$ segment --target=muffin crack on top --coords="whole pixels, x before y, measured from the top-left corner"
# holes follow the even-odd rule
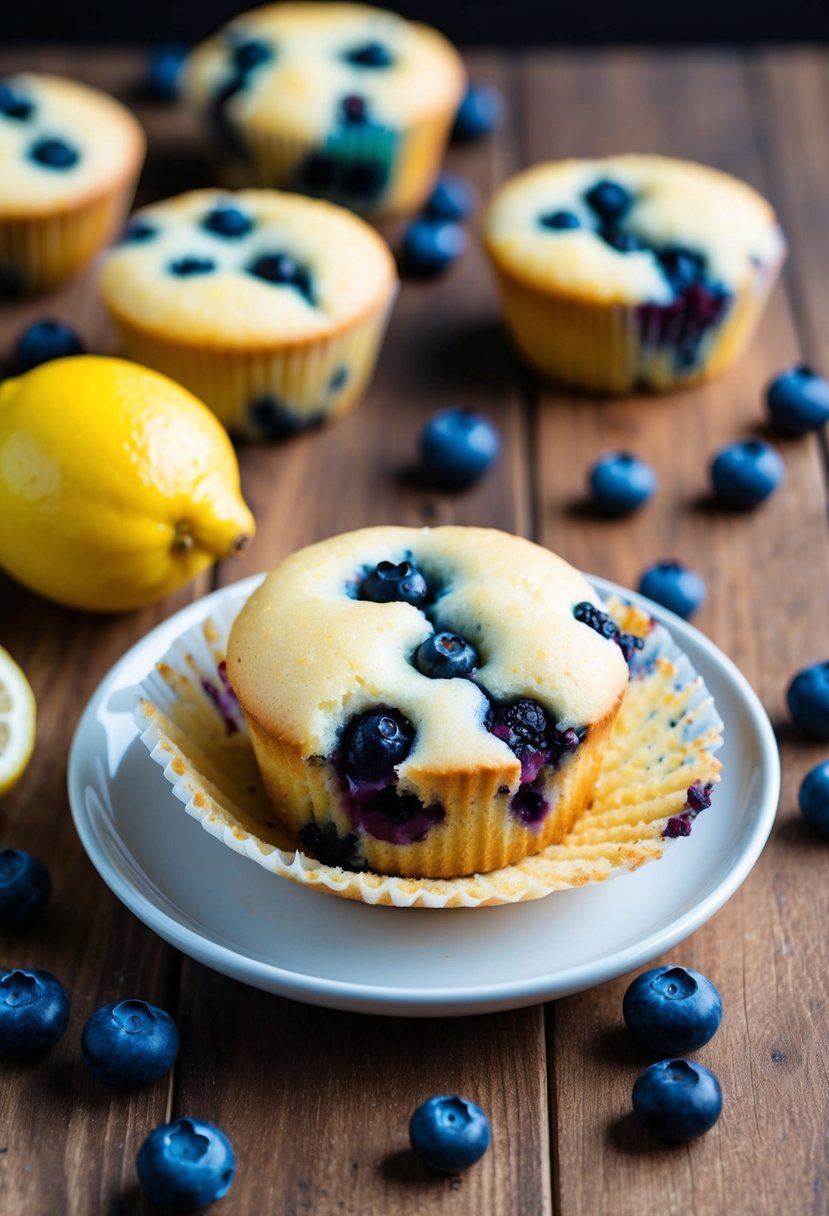
[[[374,872],[441,877],[491,870],[540,850],[563,837],[584,809],[628,681],[627,660],[642,641],[622,632],[602,610],[584,577],[551,553],[527,541],[491,530],[457,527],[422,529],[370,528],[314,545],[288,558],[250,599],[232,629],[226,672],[247,720],[263,779],[279,817],[306,849],[321,859],[343,852]]]

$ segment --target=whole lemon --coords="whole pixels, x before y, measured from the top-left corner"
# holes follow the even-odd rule
[[[216,560],[238,552],[255,530],[254,519],[241,497],[238,464],[230,440],[214,415],[193,395],[163,375],[120,359],[79,355],[52,361],[0,385],[0,565],[26,586],[61,603],[85,609],[112,611],[135,609],[160,599]]]

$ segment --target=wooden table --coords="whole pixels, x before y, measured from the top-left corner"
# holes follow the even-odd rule
[[[369,399],[354,415],[322,433],[240,452],[245,493],[260,529],[250,552],[146,612],[114,617],[70,613],[3,580],[1,639],[30,674],[40,709],[37,752],[24,780],[2,803],[0,840],[43,856],[55,878],[54,900],[33,933],[2,939],[3,963],[46,967],[68,984],[74,1007],[69,1033],[42,1063],[0,1070],[0,1210],[7,1216],[87,1216],[145,1211],[136,1183],[135,1152],[150,1128],[176,1114],[196,1113],[223,1126],[239,1151],[238,1177],[221,1210],[229,1215],[486,1216],[813,1213],[829,1211],[827,1102],[829,851],[798,818],[798,781],[827,752],[800,739],[785,717],[784,687],[795,669],[829,654],[829,546],[825,451],[816,439],[778,443],[788,470],[784,490],[748,516],[712,512],[706,501],[708,457],[720,443],[763,428],[762,388],[772,373],[800,358],[829,370],[829,57],[813,51],[736,54],[555,51],[509,57],[479,52],[469,57],[473,75],[499,84],[510,106],[499,137],[451,154],[450,166],[472,179],[483,199],[506,174],[542,158],[642,149],[697,158],[742,175],[771,197],[791,238],[792,253],[755,342],[739,366],[718,383],[671,398],[602,402],[543,389],[517,367],[497,324],[494,295],[478,248],[441,282],[405,285]],[[703,1058],[721,1076],[726,1106],[716,1129],[688,1147],[661,1147],[643,1137],[629,1114],[632,1080],[646,1061],[619,1029],[626,978],[547,1006],[463,1019],[402,1021],[308,1008],[234,983],[177,954],[125,910],[99,879],[79,845],[69,814],[65,783],[67,748],[83,705],[108,667],[155,623],[207,590],[271,565],[299,545],[347,528],[378,522],[490,524],[532,536],[585,569],[633,586],[645,564],[666,554],[685,559],[706,577],[711,598],[696,622],[743,668],[779,729],[786,785],[776,831],[750,879],[717,917],[670,956],[713,977],[724,995],[725,1021]],[[158,1002],[177,1018],[183,1047],[174,1075],[146,1089],[114,1092],[95,1082],[78,1055],[79,1029],[98,1004],[134,994]],[[478,488],[456,497],[431,494],[400,475],[412,458],[421,423],[440,406],[470,401],[498,423],[504,458]],[[482,1163],[456,1181],[426,1175],[406,1154],[408,1115],[426,1095],[454,1090],[477,1100],[491,1115],[495,1142]],[[602,449],[630,447],[655,464],[663,484],[657,499],[631,521],[601,522],[583,509],[585,469]],[[140,106],[152,148],[139,202],[208,181],[189,123],[177,108]],[[0,311],[2,350],[29,319],[47,313],[72,319],[92,349],[109,349],[110,336],[90,282],[78,282],[51,299]],[[136,55],[63,53],[5,55],[3,67],[36,66],[76,75],[129,98],[140,70]]]

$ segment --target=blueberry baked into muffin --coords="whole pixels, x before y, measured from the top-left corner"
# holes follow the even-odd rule
[[[105,257],[100,288],[128,356],[169,375],[209,405],[233,434],[251,439],[276,440],[342,413],[357,403],[372,373],[398,284],[394,260],[384,240],[359,217],[329,203],[274,191],[225,192],[201,189],[146,207],[133,215],[120,245]]]
[[[123,106],[102,92],[70,80],[41,74],[23,73],[0,79],[0,297],[47,291],[71,277],[118,232],[131,202],[145,152],[145,139],[139,124]]]
[[[642,642],[619,631],[582,575],[558,557],[528,541],[493,530],[451,526],[435,530],[379,526],[341,535],[301,550],[285,560],[251,596],[234,623],[228,645],[226,675],[245,715],[259,768],[277,816],[304,851],[333,866],[414,877],[450,877],[502,868],[563,838],[588,802],[628,681],[628,661]]]
[[[521,352],[542,372],[557,380],[593,391],[623,393],[638,389],[667,390],[718,375],[734,360],[751,336],[785,254],[785,242],[771,206],[751,187],[721,172],[694,163],[655,156],[626,155],[593,161],[571,160],[539,165],[514,177],[495,194],[485,217],[485,243],[500,290],[506,322]]]
[[[185,94],[198,113],[222,181],[230,187],[261,186],[282,188],[327,198],[363,213],[407,213],[424,203],[437,175],[454,116],[465,87],[465,72],[458,53],[437,31],[384,11],[357,4],[285,3],[266,6],[238,17],[190,55],[185,70]]]

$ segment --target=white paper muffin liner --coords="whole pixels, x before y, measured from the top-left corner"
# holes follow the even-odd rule
[[[659,859],[676,838],[689,833],[699,802],[688,790],[709,793],[721,767],[714,754],[722,742],[722,724],[705,684],[664,627],[655,623],[640,609],[615,598],[604,605],[623,630],[645,636],[645,646],[632,659],[630,684],[612,734],[591,803],[563,841],[504,869],[452,879],[414,879],[351,871],[324,864],[300,852],[276,818],[261,781],[243,715],[222,674],[229,630],[246,597],[241,591],[218,604],[209,618],[182,633],[140,685],[135,716],[142,740],[187,811],[211,835],[275,875],[316,890],[367,903],[407,907],[473,907],[519,902],[544,897],[555,891],[607,880]]]

